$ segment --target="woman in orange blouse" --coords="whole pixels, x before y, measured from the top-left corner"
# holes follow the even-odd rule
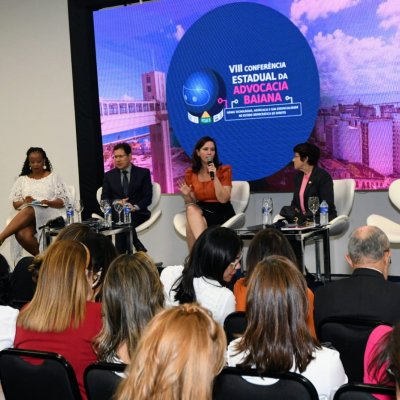
[[[192,167],[185,171],[185,178],[179,186],[185,202],[187,220],[186,229],[188,246],[190,250],[196,238],[209,226],[216,225],[220,225],[236,214],[230,202],[232,183],[232,171],[229,165],[222,165],[219,160],[216,143],[212,137],[205,136],[196,143],[192,156]]]
[[[236,301],[236,311],[245,311],[246,307],[247,284],[253,271],[258,263],[267,256],[276,255],[284,256],[297,265],[296,257],[292,248],[288,240],[279,230],[272,228],[267,228],[257,233],[252,240],[249,246],[246,261],[247,272],[245,278],[241,278],[234,284],[234,293]],[[307,287],[308,309],[307,319],[306,322],[311,334],[316,338],[313,315],[314,307],[314,293]]]

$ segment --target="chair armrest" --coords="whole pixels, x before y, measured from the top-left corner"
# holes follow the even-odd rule
[[[153,211],[150,218],[149,219],[138,226],[136,228],[136,232],[139,233],[140,233],[149,228],[152,224],[156,222],[157,219],[161,216],[162,210],[160,209],[154,212],[155,211]]]
[[[379,228],[387,235],[390,242],[393,243],[400,243],[400,224],[397,223],[385,217],[375,214],[371,214],[367,219],[367,225],[371,226],[375,226]]]
[[[184,211],[183,213],[179,213],[174,216],[173,223],[175,229],[182,237],[186,238],[186,214]]]
[[[346,215],[340,215],[335,218],[329,222],[329,235],[332,236],[336,236],[344,233],[348,228],[350,223],[350,218]]]
[[[92,213],[91,216],[91,217],[95,219],[104,220],[104,218],[96,213]]]
[[[243,213],[239,213],[228,219],[223,225],[222,223],[222,227],[227,227],[233,229],[238,229],[242,227],[244,225],[245,221],[245,214]]]

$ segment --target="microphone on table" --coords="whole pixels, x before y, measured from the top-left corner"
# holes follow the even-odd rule
[[[57,217],[46,222],[47,223],[43,225],[38,227],[38,229],[42,229],[46,227],[55,228],[61,228],[65,226],[65,221],[63,217],[61,216]]]
[[[279,229],[284,227],[288,225],[288,221],[285,219],[281,219],[269,225],[267,225],[267,227]]]
[[[210,171],[209,173],[211,180],[214,180],[215,176],[214,171]],[[210,165],[214,162],[213,161],[211,157],[207,157],[207,164]]]

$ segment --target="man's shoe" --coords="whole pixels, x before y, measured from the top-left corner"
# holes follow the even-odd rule
[[[139,241],[141,240],[138,240],[133,243],[133,244],[135,248],[136,252],[142,251],[143,252],[147,252],[147,250],[144,245]]]

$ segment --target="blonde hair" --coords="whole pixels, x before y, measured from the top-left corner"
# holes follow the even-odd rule
[[[17,320],[17,326],[30,330],[40,332],[62,332],[72,325],[75,329],[81,324],[85,317],[86,311],[86,301],[90,289],[86,275],[86,271],[90,258],[87,248],[82,243],[69,240],[61,240],[53,243],[45,252],[42,265],[39,274],[36,290],[32,300],[20,313]]]
[[[159,313],[154,317],[145,330],[140,341],[133,361],[129,368],[128,376],[118,388],[116,399],[123,400],[211,400],[213,379],[223,368],[225,360],[226,337],[222,328],[211,316],[209,312],[200,306],[192,303],[164,310]]]

